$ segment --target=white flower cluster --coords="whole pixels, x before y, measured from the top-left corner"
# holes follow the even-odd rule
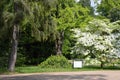
[[[98,61],[95,57],[95,59],[90,59],[92,58],[88,57],[84,60],[84,64],[87,65],[96,65],[94,64],[98,65],[102,62]]]
[[[98,20],[100,21],[94,21],[89,23],[92,24],[92,26],[90,24],[90,29],[88,25],[88,27],[86,31],[83,31],[79,29],[75,29],[73,30],[75,34],[74,37],[77,38],[77,42],[73,50],[78,50],[75,52],[80,53],[81,53],[85,55],[91,52],[88,51],[91,49],[92,49],[99,51],[102,53],[104,51],[103,55],[105,53],[109,53],[109,55],[117,55],[115,56],[120,57],[120,34],[119,32],[115,33],[112,33],[112,31],[116,28],[110,28],[112,25],[112,23],[106,24],[105,22]],[[97,28],[95,29],[93,29],[97,31],[91,32],[94,30],[92,29],[91,28],[93,26],[96,26],[97,24]],[[107,34],[102,34],[102,32],[109,33]],[[88,50],[88,47],[92,47],[90,48]],[[93,27],[94,28],[96,27]],[[81,45],[83,46],[80,46]]]

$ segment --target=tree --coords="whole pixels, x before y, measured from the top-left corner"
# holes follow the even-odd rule
[[[56,6],[54,17],[55,23],[56,21],[57,30],[56,45],[56,51],[57,55],[61,55],[62,53],[62,48],[64,37],[64,33],[68,30],[77,26],[77,27],[80,26],[79,23],[83,24],[81,23],[86,20],[83,20],[87,17],[88,17],[89,10],[88,9],[83,7],[79,4],[78,4],[73,0],[66,0],[62,1],[64,0],[59,0]]]
[[[74,29],[75,35],[74,35],[77,39],[76,45],[73,47],[73,51],[72,53],[73,55],[75,54],[84,56],[82,57],[91,56],[91,58],[96,58],[101,62],[101,66],[103,69],[104,64],[110,60],[112,58],[116,58],[120,57],[119,49],[120,50],[118,47],[119,47],[118,41],[119,43],[119,39],[117,38],[120,38],[119,29],[119,21],[112,23],[111,23],[107,20],[99,20],[95,19],[89,23],[88,28],[87,26],[85,30],[78,29]]]
[[[13,12],[9,13],[12,14],[14,18],[12,24],[10,25],[14,26],[12,28],[12,44],[11,53],[9,59],[8,70],[10,71],[14,71],[16,61],[17,57],[17,52],[18,44],[19,30],[20,26],[19,28],[21,21],[21,19],[22,21],[24,17],[24,13],[26,13],[25,11],[26,7],[24,4],[26,2],[22,1],[14,0],[14,1],[11,5],[13,4]],[[24,12],[23,14],[22,12],[23,10]]]
[[[31,26],[33,36],[36,38],[36,34],[38,33],[37,37],[39,37],[36,39],[40,40],[44,40],[47,39],[46,36],[49,37],[50,37],[51,34],[53,34],[53,32],[49,33],[50,31],[54,31],[52,27],[53,27],[52,20],[49,20],[51,19],[50,14],[48,13],[50,9],[51,9],[49,4],[45,4],[49,2],[45,0],[46,1],[37,1],[39,2],[35,1],[21,0],[22,1],[18,0],[13,0],[15,1],[11,1],[7,2],[6,0],[6,5],[4,7],[3,13],[2,18],[3,16],[4,26],[3,24],[2,29],[6,31],[9,28],[10,29],[12,33],[11,36],[12,34],[11,40],[12,38],[12,45],[11,52],[9,60],[9,64],[8,67],[9,71],[14,71],[15,63],[16,63],[17,53],[18,44],[19,34],[19,30],[22,28],[28,27],[26,26],[29,25]],[[48,20],[52,21],[50,22],[48,22]],[[41,16],[41,20],[40,18]]]
[[[100,5],[99,3],[97,10],[99,13],[101,15],[110,19],[112,23],[113,22],[116,21],[120,19],[120,14],[119,16],[120,12],[120,0],[114,1],[116,0],[102,0],[101,3]]]

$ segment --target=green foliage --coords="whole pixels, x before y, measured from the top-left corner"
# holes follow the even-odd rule
[[[70,68],[71,66],[67,59],[63,56],[50,56],[46,61],[42,62],[39,66],[42,68]]]
[[[71,3],[73,2],[69,2],[74,5],[72,6],[71,7],[69,3],[60,3],[58,7],[58,12],[57,10],[58,14],[59,15],[55,15],[54,18],[54,19],[57,24],[56,27],[57,25],[57,30],[59,31],[63,30],[61,31],[65,31],[66,29],[70,29],[76,27],[77,26],[78,27],[79,26],[80,28],[80,24],[84,22],[86,22],[86,18],[89,18],[89,14],[90,10],[88,8],[84,7],[83,7],[79,4],[74,3],[76,2]],[[63,8],[61,5],[63,4],[67,6]]]
[[[114,1],[116,0],[102,0],[100,5],[98,5],[97,12],[98,10],[99,14],[108,18],[113,22],[119,20],[120,20],[120,0]]]
[[[52,15],[52,9],[55,7],[53,6],[55,1],[54,0],[50,1],[49,0],[46,0],[42,1],[34,1],[30,3],[30,7],[31,13],[32,16],[30,17],[28,16],[25,18],[30,20],[25,20],[25,22],[23,22],[25,25],[23,28],[27,28],[26,27],[26,23],[31,25],[28,26],[31,26],[31,35],[37,39],[37,40],[41,41],[48,40],[49,37],[52,37],[51,40],[54,39],[55,29],[55,24],[51,15]]]
[[[64,43],[62,47],[62,49],[63,55],[69,59],[71,58],[70,51],[71,51],[70,48],[71,50],[71,45],[70,41],[71,40],[65,39],[63,43]]]
[[[9,41],[10,43],[10,40],[8,36],[10,35],[3,35],[1,36],[5,38],[0,38],[0,67],[6,67],[8,62],[9,51],[10,49],[9,50],[10,45]],[[5,65],[5,63],[6,63],[6,64]]]
[[[71,59],[71,53],[70,55],[71,49],[74,45],[75,41],[72,36],[72,32],[68,30],[66,30],[64,34],[64,38],[65,37],[63,42],[62,49],[62,53],[67,59]]]
[[[24,66],[26,61],[26,56],[20,53],[18,53],[16,62],[16,66]]]
[[[82,4],[82,7],[86,7],[90,10],[89,13],[90,15],[94,15],[94,10],[92,6],[91,5],[91,0],[81,0],[78,2],[81,6]]]

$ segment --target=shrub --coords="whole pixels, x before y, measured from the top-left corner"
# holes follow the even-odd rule
[[[42,62],[39,66],[42,68],[70,68],[71,66],[71,65],[68,61],[64,56],[50,56],[46,61]]]

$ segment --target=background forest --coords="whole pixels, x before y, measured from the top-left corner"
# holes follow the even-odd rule
[[[61,56],[63,61],[68,60],[77,59],[81,59],[85,60],[86,65],[89,64],[98,64],[102,67],[107,63],[112,63],[113,65],[117,63],[119,64],[120,50],[120,0],[4,0],[0,1],[0,68],[4,68],[2,67],[8,68],[9,71],[14,71],[15,65],[18,66],[26,66],[44,64],[43,68],[45,66],[46,66],[44,61],[48,60],[49,62],[48,57],[55,55],[60,56]],[[56,59],[60,59],[58,56]],[[93,63],[90,62],[93,60]],[[67,62],[63,62],[66,63],[67,65]]]

